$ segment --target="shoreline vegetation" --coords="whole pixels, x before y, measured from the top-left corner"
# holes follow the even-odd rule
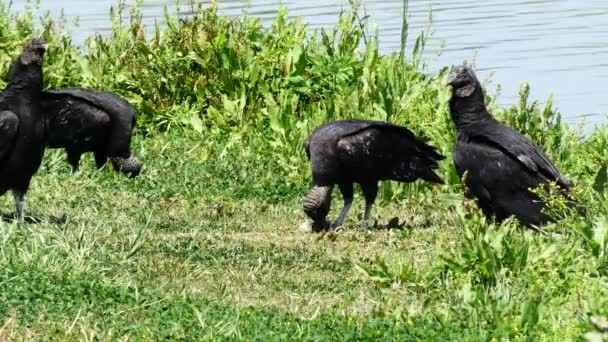
[[[586,217],[558,202],[551,203],[555,216],[563,218],[538,235],[510,219],[500,225],[487,221],[472,202],[465,199],[451,159],[455,131],[446,105],[450,95],[443,84],[447,67],[433,74],[424,73],[422,55],[426,38],[423,33],[405,53],[379,54],[377,37],[367,34],[355,10],[341,14],[337,26],[308,35],[306,22],[288,19],[286,8],[281,8],[273,24],[263,28],[255,17],[225,18],[214,8],[193,4],[194,14],[187,19],[165,14],[166,27],[147,35],[141,23],[141,0],[131,7],[120,5],[112,14],[112,33],[107,37],[90,37],[81,48],[73,45],[63,19],[44,16],[39,24],[32,10],[13,14],[4,0],[0,4],[0,89],[5,87],[9,64],[26,40],[38,34],[50,43],[44,63],[45,89],[75,86],[116,92],[136,106],[138,118],[132,149],[145,166],[140,177],[132,180],[105,169],[96,171],[91,155],[82,159],[80,173],[72,176],[62,151],[48,150],[28,194],[27,225],[11,222],[12,198],[0,197],[0,340],[56,339],[209,340],[568,340],[585,338],[591,341],[608,340],[608,206],[607,193],[608,129],[604,124],[585,134],[562,122],[549,99],[544,107],[529,98],[529,86],[522,87],[518,104],[501,109],[490,95],[486,101],[497,118],[532,139],[575,184],[575,196],[586,208]],[[304,153],[303,142],[314,128],[328,121],[351,118],[384,120],[403,125],[432,142],[446,158],[437,170],[447,185],[383,183],[372,219],[377,221],[369,232],[356,231],[362,208],[355,206],[341,233],[321,235],[297,230],[304,219],[302,199],[310,185],[310,166]]]

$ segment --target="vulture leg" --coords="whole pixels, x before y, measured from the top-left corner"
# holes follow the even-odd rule
[[[94,154],[96,165],[98,169],[101,169],[106,163],[108,158],[104,151],[95,151]]]
[[[372,207],[377,195],[378,189],[378,183],[376,182],[361,184],[365,199],[365,210],[361,227],[362,230],[367,230]]]
[[[72,172],[76,174],[79,170],[79,163],[81,155],[81,153],[76,151],[71,150],[67,150],[67,158],[69,163],[72,167]]]
[[[13,195],[15,200],[16,210],[16,217],[18,221],[18,222],[22,223],[24,220],[24,201],[25,203],[24,196],[24,192],[13,190]]]
[[[352,205],[353,199],[353,183],[340,183],[339,188],[343,196],[344,201],[344,205],[336,221],[333,223],[332,228],[334,230],[338,230],[342,225],[344,221],[346,216]]]

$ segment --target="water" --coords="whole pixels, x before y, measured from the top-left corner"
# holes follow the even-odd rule
[[[554,94],[554,102],[568,122],[598,123],[607,121],[608,99],[603,90],[608,77],[608,0],[493,0],[477,1],[473,6],[469,0],[435,0],[415,1],[410,2],[410,39],[415,36],[428,25],[429,10],[432,9],[432,36],[425,53],[425,60],[431,71],[446,65],[458,64],[464,60],[474,61],[481,79],[489,77],[503,87],[498,101],[506,106],[515,101],[520,84],[525,81],[531,84],[533,97],[544,101],[550,94]],[[79,17],[80,26],[72,31],[76,42],[81,42],[88,36],[97,32],[103,34],[109,31],[109,9],[115,0],[87,0],[85,5],[83,0],[41,0],[41,8],[56,14],[63,8],[68,19]],[[400,40],[402,0],[362,0],[363,7],[372,17],[371,22],[378,24],[382,52],[399,50]],[[341,9],[349,9],[348,0],[283,0],[292,17],[302,16],[312,29],[334,25]],[[270,23],[276,15],[279,0],[219,0],[222,14],[240,16],[245,9],[250,15],[260,17],[263,23]],[[173,6],[175,0],[144,0],[144,20],[150,28],[155,19],[162,20],[163,5]],[[25,0],[14,0],[16,10],[23,7]]]

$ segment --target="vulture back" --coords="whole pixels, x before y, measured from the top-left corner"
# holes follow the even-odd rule
[[[316,129],[308,140],[306,146],[307,154],[311,160],[313,168],[313,178],[324,180],[320,183],[331,183],[345,180],[358,182],[373,181],[388,179],[409,182],[422,178],[433,182],[442,183],[441,179],[432,171],[438,167],[438,161],[445,158],[433,148],[420,140],[410,131],[403,127],[384,122],[360,120],[345,120],[330,123]]]
[[[406,182],[411,182],[421,178],[432,182],[444,183],[432,170],[439,168],[438,161],[444,159],[434,148],[421,141],[410,131],[403,127],[385,123],[371,123],[366,127],[344,136],[338,141],[337,146],[343,167],[352,170],[357,170],[358,178],[365,179],[387,179]]]
[[[75,101],[82,101],[97,108],[101,111],[107,113],[110,122],[107,151],[108,155],[115,156],[126,156],[130,152],[124,148],[130,146],[131,134],[136,122],[136,113],[132,105],[124,99],[118,95],[113,93],[93,90],[74,88],[66,88],[64,89],[54,90],[46,92],[56,97],[70,98]]]
[[[110,119],[107,113],[95,106],[87,102],[76,99],[72,97],[50,92],[44,92],[41,103],[43,111],[47,114],[47,146],[54,148],[62,148],[75,145],[84,151],[94,150],[99,141],[105,141],[110,127]]]

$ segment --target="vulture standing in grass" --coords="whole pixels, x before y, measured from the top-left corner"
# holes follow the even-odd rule
[[[13,63],[9,72],[9,78],[7,86],[0,95],[0,195],[11,189],[15,199],[17,220],[24,221],[24,199],[32,177],[37,171],[41,163],[45,147],[44,141],[45,127],[44,117],[39,104],[43,86],[43,78],[42,71],[43,57],[47,46],[46,42],[40,39],[34,38],[25,45],[20,56]]]
[[[80,156],[86,152],[94,152],[97,168],[103,167],[109,157],[115,169],[134,177],[139,174],[142,165],[130,154],[130,141],[136,118],[134,109],[126,100],[114,93],[91,90],[71,88],[48,91],[43,92],[41,105],[47,116],[47,146],[51,148],[66,148],[68,160],[74,172],[78,171]]]
[[[550,183],[555,183],[562,189],[564,194],[568,194],[570,184],[544,153],[527,138],[518,132],[494,119],[485,107],[483,90],[472,69],[465,66],[453,67],[447,82],[452,88],[452,94],[449,104],[452,119],[456,126],[458,133],[453,156],[457,172],[463,180],[468,193],[476,198],[480,207],[487,217],[494,216],[499,222],[513,215],[529,227],[537,229],[539,225],[551,221],[551,217],[542,211],[547,207],[540,197],[529,190]]]
[[[365,210],[361,229],[367,228],[372,206],[377,194],[379,180],[392,180],[404,182],[412,182],[420,178],[436,183],[444,183],[434,171],[438,166],[438,161],[445,158],[437,153],[435,148],[424,143],[415,137],[413,133],[406,128],[383,122],[351,120],[333,122],[317,128],[307,140],[305,146],[306,153],[312,165],[313,188],[304,199],[304,211],[313,221],[313,230],[337,229],[341,226],[352,204],[353,198],[353,182],[361,185],[365,199]],[[344,198],[344,206],[335,222],[330,226],[326,219],[330,206],[332,189],[337,184]]]

